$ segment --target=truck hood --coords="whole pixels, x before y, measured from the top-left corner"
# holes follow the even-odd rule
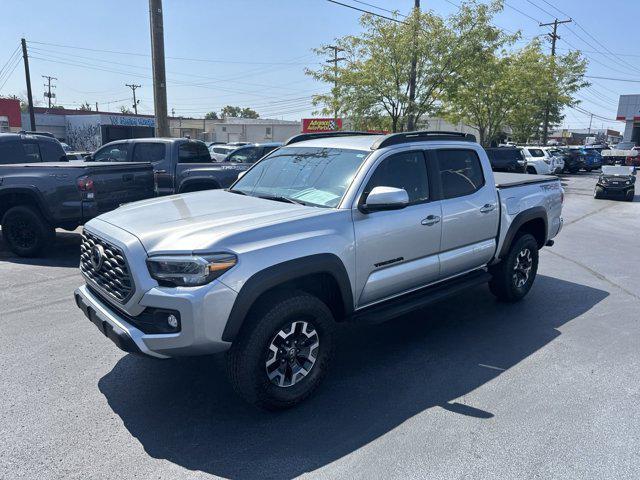
[[[307,217],[326,213],[326,209],[292,204],[232,193],[221,190],[205,191],[161,197],[128,204],[97,218],[122,229],[136,236],[149,254],[203,251],[209,250],[226,237],[247,231],[303,217]]]

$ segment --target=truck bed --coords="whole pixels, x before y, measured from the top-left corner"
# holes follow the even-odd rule
[[[552,175],[538,175],[514,173],[494,172],[495,186],[500,189],[532,184],[558,181],[559,177]]]

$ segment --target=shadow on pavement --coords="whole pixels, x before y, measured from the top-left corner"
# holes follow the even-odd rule
[[[455,415],[470,416],[481,420],[493,417],[495,413],[456,402],[457,398],[482,386],[560,336],[558,328],[586,312],[608,295],[606,291],[540,275],[527,300],[515,305],[497,303],[484,286],[474,289],[420,312],[376,326],[345,324],[339,326],[339,342],[331,372],[316,394],[297,408],[279,413],[262,412],[246,405],[234,395],[223,372],[223,357],[205,357],[161,362],[129,355],[124,357],[99,382],[99,388],[124,425],[152,457],[164,459],[191,470],[202,471],[228,478],[291,478],[324,466],[368,444],[426,409],[441,407]]]
[[[3,242],[2,233],[0,230],[0,261],[6,261],[19,264],[30,265],[54,267],[78,267],[80,255],[81,232],[68,232],[58,230],[54,241],[38,258],[25,258],[17,256],[9,250],[8,246]]]

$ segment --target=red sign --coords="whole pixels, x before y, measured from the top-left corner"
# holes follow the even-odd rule
[[[302,132],[304,133],[323,132],[340,130],[342,127],[342,119],[326,118],[308,118],[302,120]]]
[[[10,127],[21,127],[21,119],[20,104],[19,100],[14,99],[0,98],[0,116],[4,116],[8,117],[8,123]]]

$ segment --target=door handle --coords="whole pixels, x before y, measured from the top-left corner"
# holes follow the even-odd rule
[[[429,216],[422,220],[421,224],[425,226],[431,226],[436,224],[440,222],[440,216],[433,215],[429,215]]]
[[[492,211],[496,208],[496,205],[494,204],[487,203],[482,207],[480,208],[480,212],[484,213],[488,213]]]
[[[156,170],[155,173],[158,174],[163,174],[167,173],[167,171],[163,169],[161,170]]]

